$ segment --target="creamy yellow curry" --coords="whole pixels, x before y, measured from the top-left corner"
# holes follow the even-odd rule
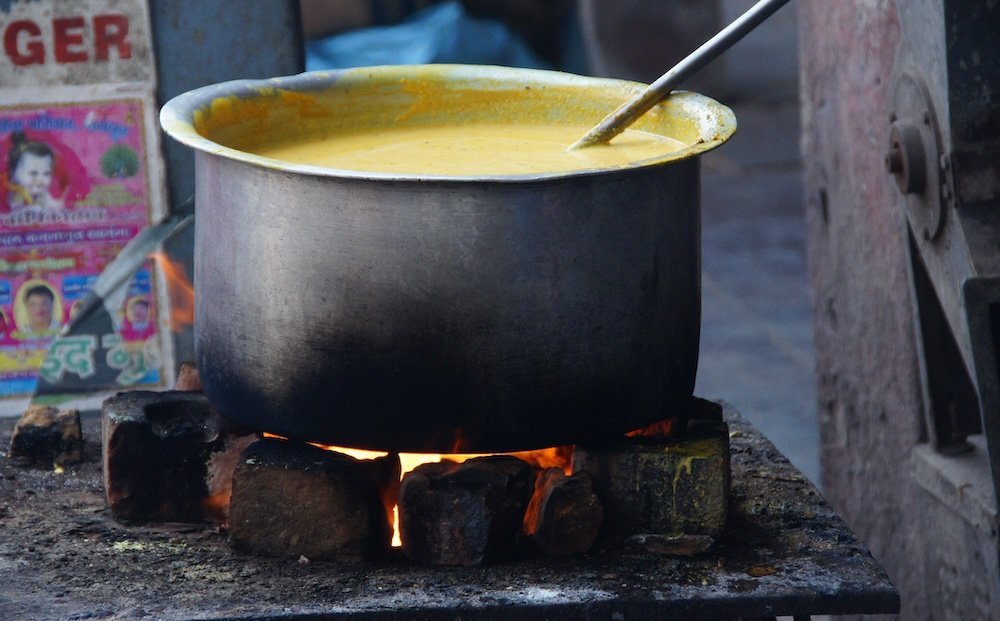
[[[468,176],[491,175],[524,175],[619,167],[678,151],[687,146],[678,140],[644,131],[628,130],[608,144],[568,151],[567,147],[587,132],[591,126],[525,123],[478,123],[416,126],[402,125],[340,132],[323,137],[290,140],[275,144],[264,144],[252,149],[256,154],[295,163],[357,171],[410,174]]]

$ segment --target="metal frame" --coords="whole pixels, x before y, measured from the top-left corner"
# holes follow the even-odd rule
[[[926,439],[941,456],[955,456],[974,449],[966,440],[969,435],[982,434],[987,455],[978,467],[985,482],[983,502],[993,506],[992,525],[986,527],[962,516],[983,538],[995,541],[997,501],[1000,496],[1000,248],[1000,134],[1000,60],[995,53],[995,25],[1000,22],[1000,5],[983,1],[949,0],[898,0],[897,5],[903,36],[896,62],[886,165],[900,189],[898,202],[906,216],[910,259],[910,278],[921,371]],[[931,494],[926,468],[914,477]]]
[[[896,176],[910,231],[913,292],[920,333],[928,440],[945,453],[961,448],[965,435],[982,431],[986,436],[995,491],[1000,498],[1000,392],[997,365],[997,334],[1000,329],[1000,211],[998,200],[1000,178],[995,153],[1000,152],[1000,102],[991,99],[1000,86],[1000,63],[993,52],[993,27],[1000,18],[1000,6],[951,0],[937,3],[921,0],[919,9],[899,7],[903,30],[907,34],[897,58],[887,169]],[[941,20],[927,20],[927,14],[940,14]],[[976,403],[970,399],[969,387],[975,389]]]

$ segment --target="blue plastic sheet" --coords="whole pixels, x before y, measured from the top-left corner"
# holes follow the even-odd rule
[[[486,64],[535,68],[551,68],[532,53],[524,41],[499,21],[471,17],[459,1],[447,1],[416,12],[405,21],[393,26],[365,28],[309,42],[306,46],[306,70],[316,70],[381,65],[448,63]]]

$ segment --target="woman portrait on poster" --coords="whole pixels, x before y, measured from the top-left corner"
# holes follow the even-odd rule
[[[89,194],[90,184],[84,167],[72,150],[47,132],[35,132],[13,131],[0,144],[0,159],[4,160],[0,174],[0,213],[15,213],[30,212],[47,213],[59,211]]]
[[[40,279],[32,279],[25,282],[18,291],[14,306],[14,318],[18,329],[14,336],[19,336],[23,339],[32,338],[50,337],[57,333],[61,325],[60,319],[63,315],[62,302],[55,290],[48,282]]]

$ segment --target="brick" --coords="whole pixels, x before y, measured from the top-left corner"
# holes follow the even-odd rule
[[[209,493],[207,464],[214,454],[225,447],[225,438],[221,421],[212,411],[206,398],[201,393],[170,391],[160,392],[135,391],[118,394],[104,401],[102,409],[102,434],[104,478],[107,501],[113,513],[120,519],[201,522],[208,519],[203,505]]]
[[[510,456],[493,456],[473,459],[457,465],[450,462],[425,464],[408,473],[403,479],[399,494],[399,520],[404,554],[413,561],[431,565],[476,566],[508,556],[514,548],[531,494],[536,470],[524,461]]]
[[[191,362],[185,362],[180,365],[175,383],[175,390],[187,392],[192,391],[201,392],[203,388],[197,366]]]
[[[545,555],[555,557],[583,554],[590,550],[598,534],[603,518],[603,506],[593,489],[592,480],[585,471],[567,477],[561,468],[549,468],[537,477],[534,492],[524,517],[524,531]]]
[[[11,439],[8,456],[21,465],[48,467],[76,464],[83,461],[83,443],[79,411],[74,409],[62,410],[49,406],[31,405],[24,413],[16,424]]]
[[[691,420],[682,438],[634,437],[602,447],[577,447],[573,461],[573,473],[586,472],[593,478],[595,489],[604,506],[604,521],[599,538],[599,544],[606,547],[619,547],[627,537],[642,534],[719,536],[726,525],[729,489],[729,442],[727,425],[720,421]]]
[[[705,535],[674,535],[640,534],[628,537],[624,543],[627,550],[643,553],[671,556],[695,556],[708,551],[715,545],[715,538]]]
[[[275,439],[263,439],[252,444],[245,450],[235,471],[229,518],[229,543],[236,549],[267,556],[355,562],[376,557],[387,552],[391,539],[391,521],[385,505],[395,499],[382,497],[397,487],[400,473],[399,457],[395,455],[372,460],[362,460],[307,444]]]

